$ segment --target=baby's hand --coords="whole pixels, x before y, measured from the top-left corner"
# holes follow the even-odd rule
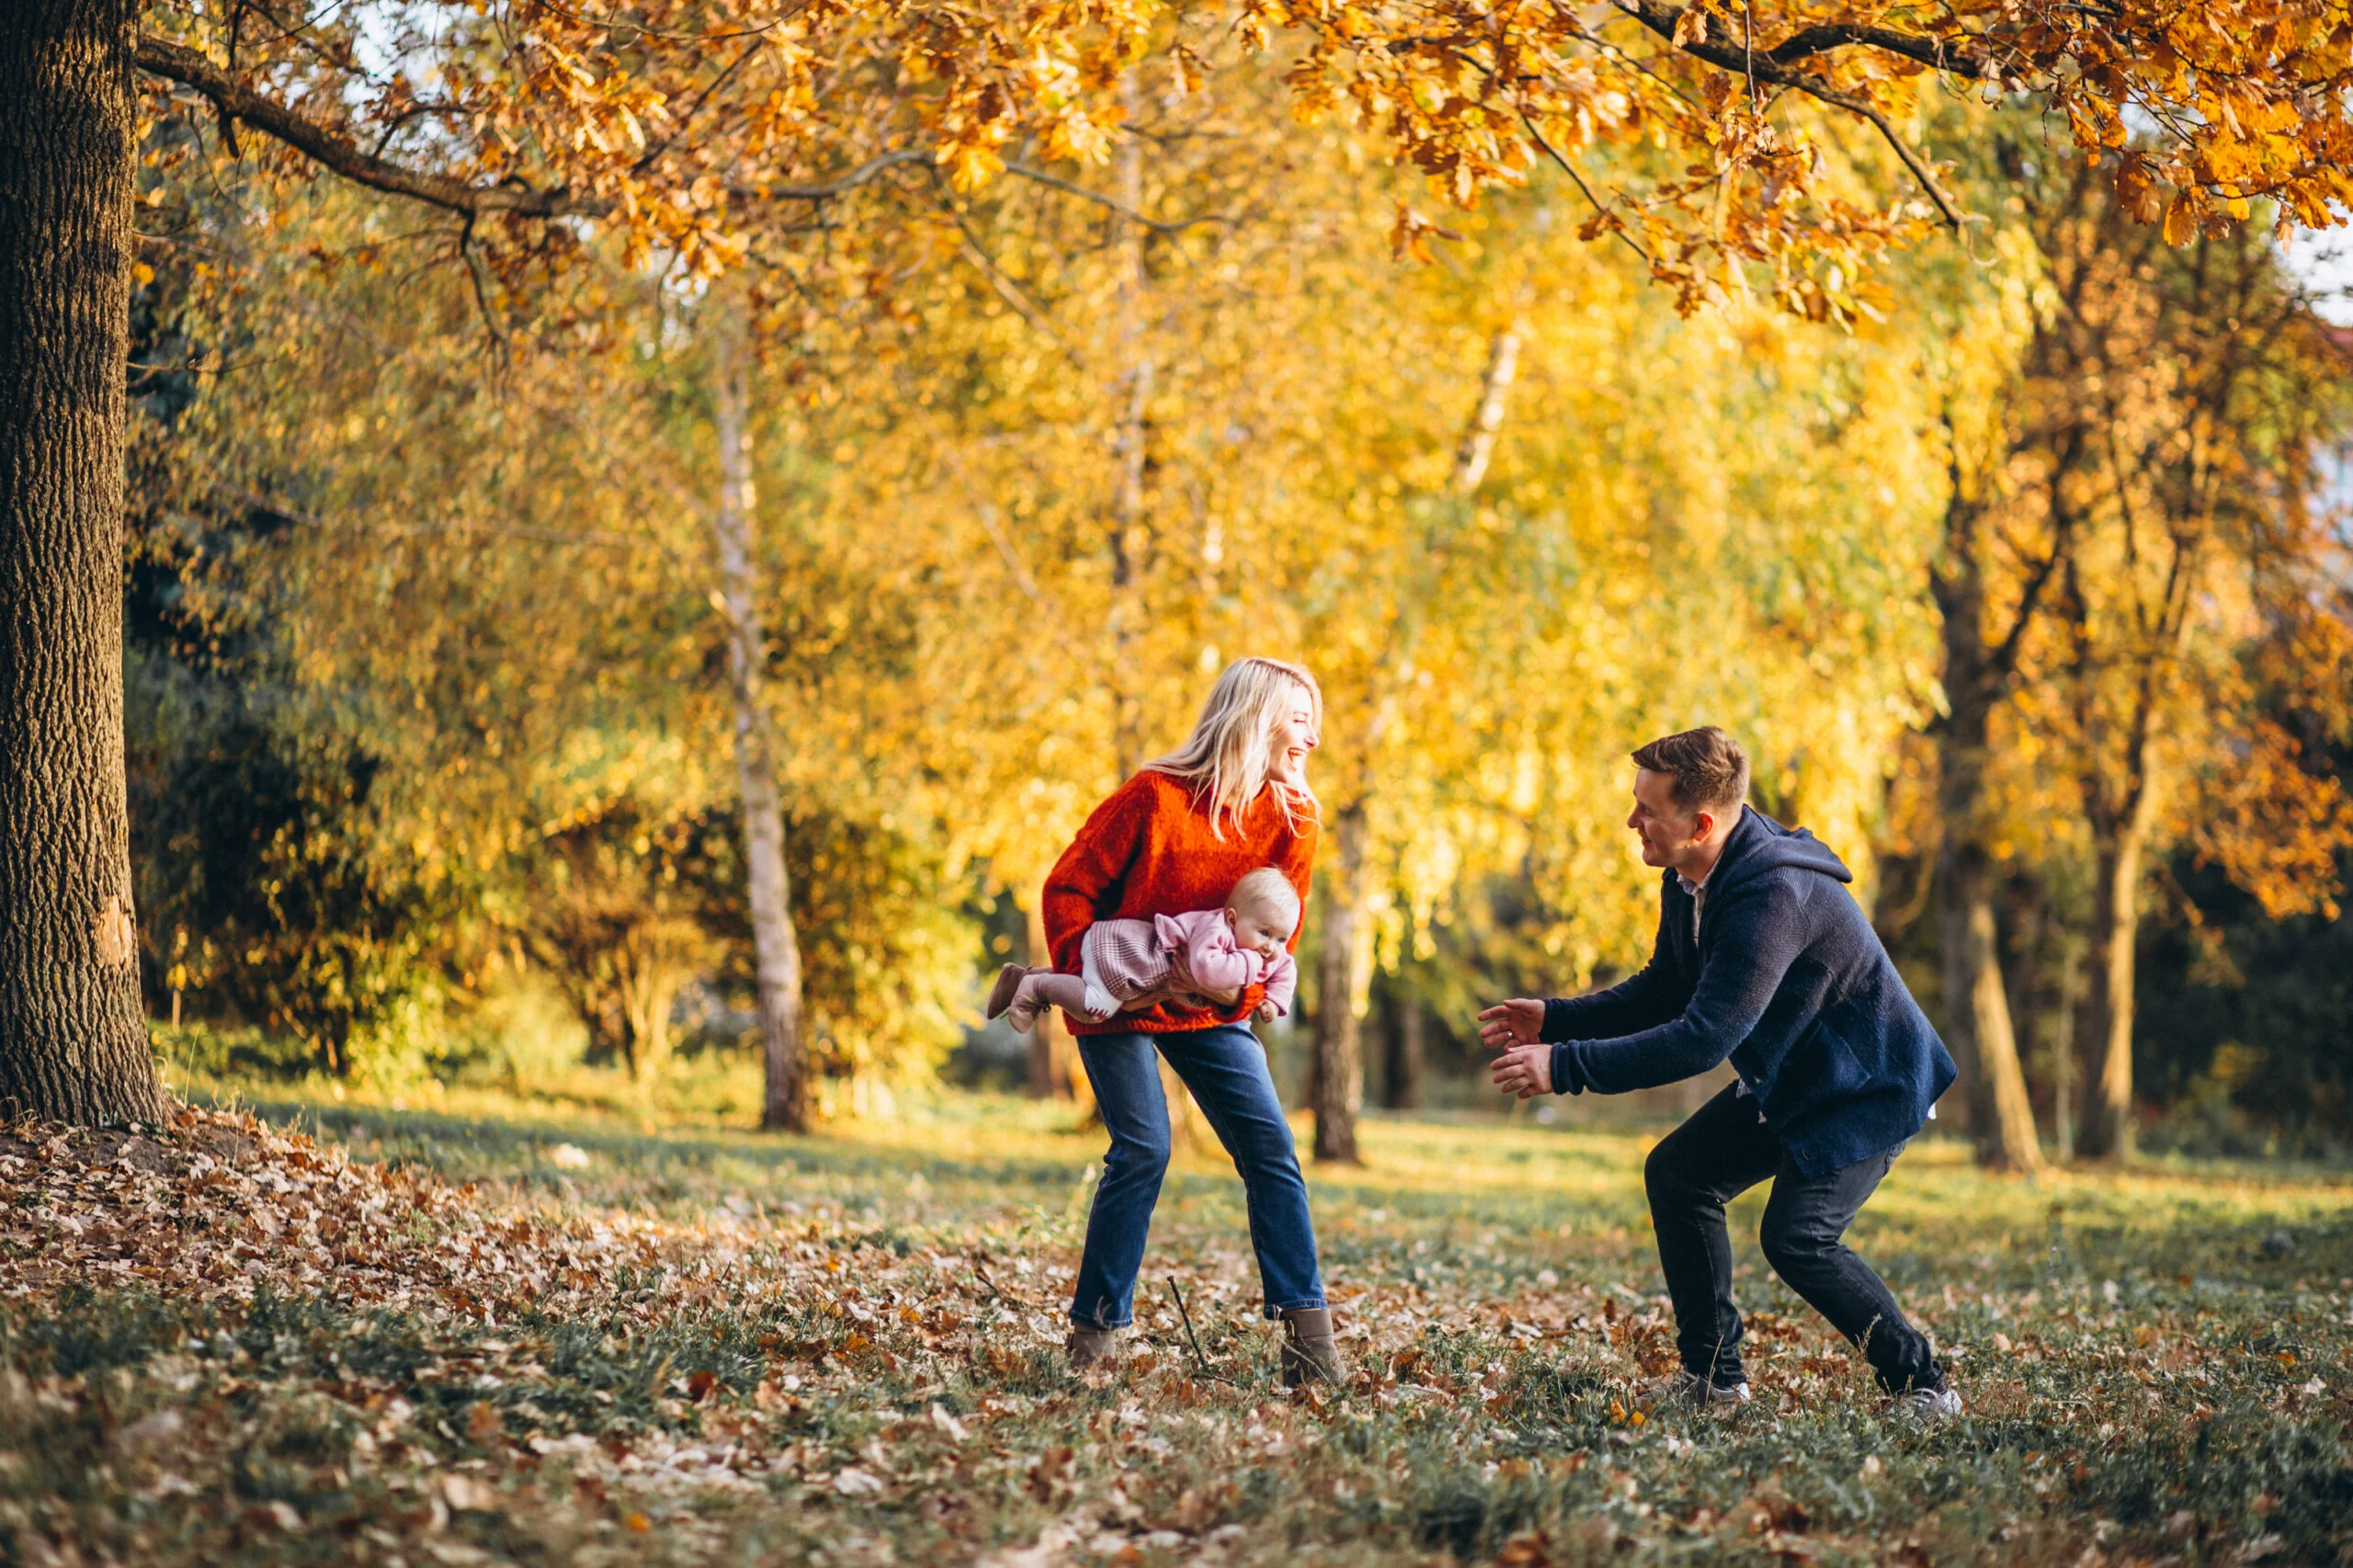
[[[1264,1001],[1254,1010],[1253,1017],[1255,1020],[1262,1023],[1274,1021],[1279,1015],[1274,1005],[1269,1001]]]

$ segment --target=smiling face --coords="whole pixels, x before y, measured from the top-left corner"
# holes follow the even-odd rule
[[[1643,864],[1654,868],[1677,869],[1689,876],[1702,857],[1711,869],[1717,846],[1710,842],[1717,820],[1714,813],[1680,805],[1674,798],[1674,777],[1665,772],[1638,767],[1633,794],[1635,802],[1626,824],[1638,835]]]
[[[1316,725],[1313,701],[1306,687],[1293,685],[1284,704],[1277,710],[1271,746],[1274,774],[1287,783],[1303,789],[1307,755],[1321,743]]]

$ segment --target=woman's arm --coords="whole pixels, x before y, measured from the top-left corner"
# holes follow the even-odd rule
[[[1153,798],[1148,785],[1132,778],[1097,806],[1046,878],[1041,893],[1040,915],[1054,969],[1064,973],[1080,972],[1080,948],[1086,927],[1116,909],[1124,881],[1147,835]]]

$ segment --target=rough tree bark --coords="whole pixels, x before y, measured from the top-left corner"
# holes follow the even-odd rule
[[[2063,597],[2075,648],[2072,671],[2078,728],[2088,752],[2079,780],[2097,866],[2088,997],[2092,1040],[2102,1054],[2098,1081],[2086,1101],[2079,1144],[2086,1154],[2130,1159],[2136,1151],[2132,1110],[2135,955],[2143,858],[2155,820],[2155,744],[2160,708],[2177,677],[2199,582],[2197,539],[2214,516],[2211,472],[2193,455],[2169,511],[2171,557],[2156,603],[2137,605],[2125,659],[2104,655],[2080,580],[2070,573]],[[2130,697],[2113,764],[2106,756],[2110,730],[2102,720],[2098,687],[2120,667],[2128,679]]]
[[[763,1129],[801,1131],[808,1122],[805,1056],[801,1036],[801,971],[796,935],[790,914],[784,829],[768,727],[760,692],[765,645],[756,588],[753,518],[756,498],[752,476],[747,404],[748,355],[737,305],[722,302],[717,325],[714,397],[722,484],[714,520],[728,638],[728,666],[734,708],[734,742],[755,946],[765,1072]]]
[[[135,6],[125,0],[26,0],[0,28],[0,1110],[87,1123],[158,1119],[167,1112],[145,1029],[131,898],[124,762],[120,574],[134,114],[131,88]]]
[[[1360,800],[1335,812],[1331,826],[1332,857],[1325,864],[1326,883],[1318,954],[1318,978],[1311,1094],[1314,1121],[1313,1155],[1319,1162],[1359,1163],[1355,1124],[1362,1097],[1360,1031],[1356,995],[1362,933],[1364,866],[1367,833],[1366,806]]]
[[[1935,877],[1944,975],[1946,1030],[1963,1074],[1972,1133],[1981,1163],[2016,1171],[2037,1171],[2043,1164],[1999,963],[1993,903],[1991,861],[1983,828],[1989,726],[1993,709],[2006,693],[2015,664],[2018,631],[1990,648],[1984,636],[1984,585],[1974,516],[1957,485],[1949,507],[1946,561],[1931,574],[1931,588],[1942,616],[1948,712],[1937,727],[1942,838]],[[2032,614],[2033,595],[2019,614]]]
[[[2086,1155],[2128,1158],[2134,1154],[2132,1042],[2139,887],[2143,850],[2153,814],[2151,792],[2144,787],[2123,822],[2094,825],[2097,874],[2090,948],[2089,1002],[2092,1039],[2103,1054],[2096,1092],[2086,1099],[2080,1147]]]

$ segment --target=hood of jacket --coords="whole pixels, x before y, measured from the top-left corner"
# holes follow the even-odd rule
[[[1853,874],[1828,846],[1804,829],[1787,829],[1745,805],[1742,817],[1707,883],[1711,901],[1718,900],[1742,884],[1781,869],[1806,870],[1851,884]]]

